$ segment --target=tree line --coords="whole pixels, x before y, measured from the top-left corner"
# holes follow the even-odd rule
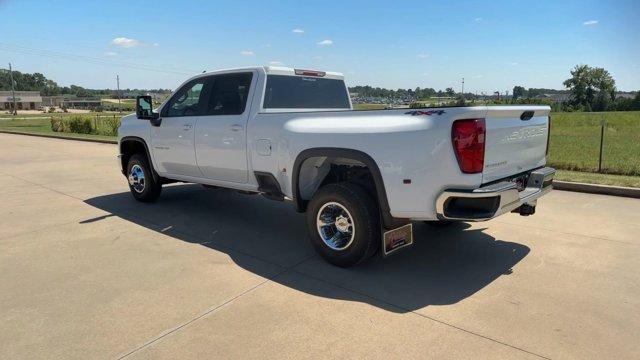
[[[562,83],[566,89],[562,90],[539,88],[526,88],[522,86],[515,86],[510,99],[502,98],[493,102],[507,103],[550,102],[540,98],[541,95],[552,94],[568,94],[568,100],[561,102],[554,101],[554,107],[561,111],[621,111],[640,110],[640,92],[636,92],[635,97],[630,99],[616,96],[616,88],[615,81],[609,72],[603,68],[577,65],[570,72],[570,77]],[[117,96],[116,91],[112,89],[88,89],[77,85],[59,86],[55,81],[48,79],[41,73],[24,73],[17,71],[13,71],[14,86],[16,91],[38,91],[44,96],[67,95],[73,95],[78,97]],[[365,86],[356,86],[348,88],[351,94],[357,93],[359,98],[382,98],[414,101],[427,100],[434,97],[447,97],[461,99],[463,104],[465,100],[473,100],[479,97],[472,93],[458,94],[451,86],[442,91],[432,88],[398,89],[394,90],[377,87]],[[0,71],[0,90],[6,91],[12,89],[9,71]],[[170,93],[169,89],[122,89],[121,92],[132,93],[145,93],[149,92]]]
[[[0,71],[0,91],[6,91],[11,90],[11,76],[13,76],[15,91],[39,91],[42,96],[73,95],[78,97],[117,96],[116,90],[110,89],[88,89],[77,85],[63,86],[59,86],[55,81],[48,79],[41,73],[23,73],[15,70],[11,74],[7,71]],[[121,89],[121,92],[141,93],[140,94],[149,92],[170,93],[172,90],[164,89]]]
[[[586,65],[576,65],[570,72],[570,77],[562,83],[568,89],[564,92],[570,94],[569,99],[561,104],[561,111],[623,111],[640,110],[640,92],[636,92],[634,98],[619,97],[615,96],[617,91],[615,81],[611,75],[606,69],[598,67],[593,67]],[[512,100],[525,100],[533,98],[541,94],[532,91],[533,89],[526,90],[523,86],[514,86],[512,96]]]

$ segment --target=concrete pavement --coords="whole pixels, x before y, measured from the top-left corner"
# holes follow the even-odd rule
[[[386,260],[377,258],[353,269],[337,269],[318,259],[308,242],[302,216],[291,205],[227,191],[182,184],[166,187],[158,204],[135,203],[115,162],[116,146],[0,133],[0,358],[154,358],[578,358],[636,358],[640,351],[636,337],[640,329],[640,200],[555,191],[539,201],[538,213],[530,218],[509,214],[492,221],[437,229],[421,224],[415,224],[416,245]]]

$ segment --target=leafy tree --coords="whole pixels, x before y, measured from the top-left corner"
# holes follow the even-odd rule
[[[454,92],[453,88],[449,87],[445,89],[446,96],[450,97],[454,97],[455,95],[455,90]]]
[[[520,99],[518,98],[523,98],[527,97],[527,92],[525,88],[521,86],[515,86],[514,85],[512,98],[515,100]]]
[[[603,111],[607,109],[615,99],[615,81],[607,70],[603,68],[593,68],[587,65],[578,65],[570,72],[572,77],[564,81],[563,85],[571,91],[571,105],[582,109],[586,111]]]
[[[88,89],[75,85],[68,87],[60,87],[55,81],[48,79],[41,73],[22,73],[18,71],[13,71],[13,75],[16,91],[39,91],[42,96],[65,95],[74,95],[80,97],[104,96],[117,97],[116,91],[109,89]],[[0,70],[0,91],[6,91],[11,89],[11,84],[9,71],[4,70]],[[165,89],[152,89],[148,90],[138,89],[128,89],[122,90],[128,93],[143,94],[150,92],[170,94],[172,91]]]
[[[430,97],[435,96],[436,92],[433,88],[422,88],[418,87],[414,90],[410,89],[403,89],[391,90],[378,87],[374,88],[370,86],[356,86],[348,88],[350,93],[357,93],[359,97],[366,98],[377,98],[400,99],[408,98],[415,99],[426,99]]]
[[[22,73],[18,71],[13,71],[13,77],[15,84],[15,91],[40,91],[44,95],[56,95],[59,91],[58,85],[53,81],[46,78],[43,74],[39,73],[30,74],[28,73]],[[0,74],[0,90],[11,90],[11,77],[8,71],[2,71]]]

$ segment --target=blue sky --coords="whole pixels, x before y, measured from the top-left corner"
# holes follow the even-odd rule
[[[441,89],[451,86],[459,90],[461,77],[465,77],[465,90],[483,92],[512,90],[513,86],[560,88],[571,67],[582,63],[606,68],[611,72],[621,90],[640,90],[640,1],[425,1],[247,1],[69,1],[0,1],[0,67],[11,61],[17,71],[39,72],[63,85],[75,84],[93,88],[115,87],[115,75],[120,74],[122,88],[173,88],[190,75],[206,70],[251,65],[282,64],[293,67],[340,71],[344,73],[350,85],[370,85],[391,88],[431,87]]]

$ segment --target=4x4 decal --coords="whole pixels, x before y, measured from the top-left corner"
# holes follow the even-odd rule
[[[443,110],[429,110],[425,111],[421,110],[413,110],[415,111],[410,111],[405,113],[405,114],[409,114],[413,116],[417,116],[424,115],[429,116],[434,114],[439,115],[441,115],[445,113],[445,111]]]

